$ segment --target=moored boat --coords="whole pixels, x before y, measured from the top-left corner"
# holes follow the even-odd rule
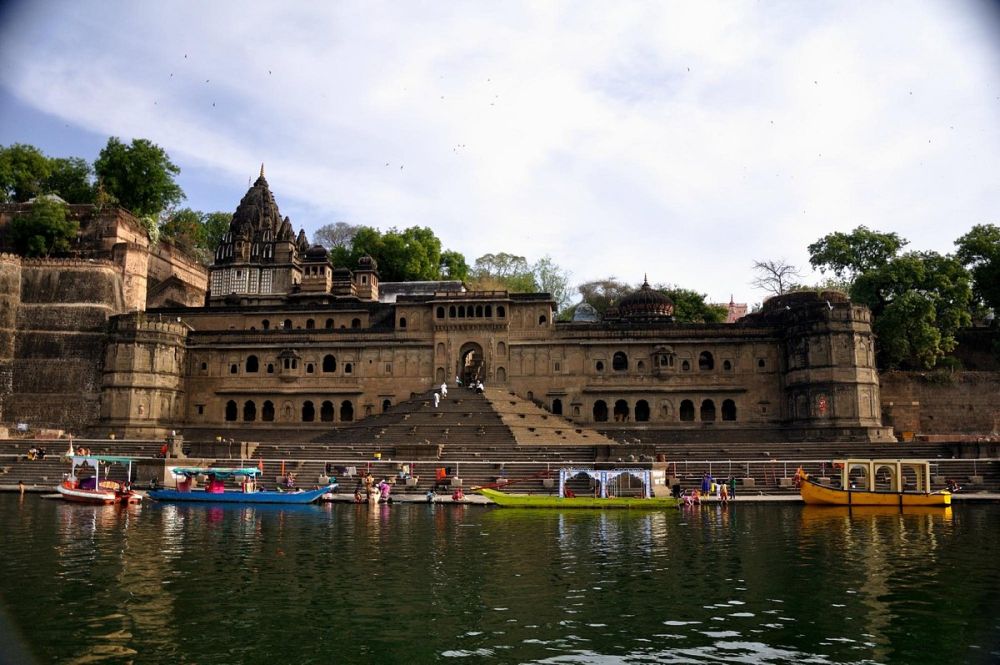
[[[646,469],[615,469],[605,470],[574,468],[565,468],[559,470],[559,485],[557,495],[507,493],[483,487],[479,492],[500,507],[562,509],[654,509],[673,508],[679,505],[679,500],[668,496],[654,497],[653,483],[663,484],[663,472]],[[580,475],[587,476],[594,484],[594,495],[576,496],[567,486],[567,481]],[[616,489],[620,489],[619,481],[626,478],[638,481],[640,487],[636,496],[622,496]]]
[[[72,455],[71,460],[71,471],[55,489],[64,500],[80,503],[98,504],[135,503],[141,501],[141,495],[132,490],[130,484],[132,459],[125,457],[94,455]],[[107,467],[114,464],[127,465],[126,479],[124,483],[107,478]],[[105,477],[102,481],[101,465],[105,466]]]
[[[158,501],[172,501],[231,503],[306,504],[314,502],[326,493],[331,492],[337,487],[337,483],[330,483],[322,487],[310,490],[298,490],[270,491],[258,489],[257,479],[261,472],[259,468],[172,467],[171,471],[177,479],[175,489],[166,488],[148,491],[148,495]],[[196,477],[204,476],[207,480],[207,485],[203,488],[193,487]],[[225,487],[225,480],[237,480],[240,484],[239,489]]]
[[[885,459],[881,460],[859,459],[847,459],[834,461],[834,467],[840,470],[839,486],[825,485],[800,469],[796,473],[796,480],[799,484],[800,494],[805,503],[817,505],[862,506],[893,506],[906,507],[927,506],[942,507],[951,505],[951,494],[948,490],[930,491],[930,464],[927,460]]]

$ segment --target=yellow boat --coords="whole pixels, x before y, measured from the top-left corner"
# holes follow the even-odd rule
[[[888,460],[846,459],[834,461],[834,465],[841,473],[839,487],[823,484],[800,469],[795,473],[802,499],[806,504],[850,506],[893,506],[904,507],[927,506],[943,507],[951,505],[951,493],[946,490],[930,491],[930,464],[925,460],[910,460],[902,459]]]

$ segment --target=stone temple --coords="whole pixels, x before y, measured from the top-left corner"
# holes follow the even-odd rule
[[[239,435],[322,432],[373,416],[440,385],[481,381],[489,388],[502,389],[585,428],[634,432],[645,441],[893,441],[892,429],[883,427],[869,311],[838,293],[796,293],[768,300],[762,310],[728,324],[677,323],[673,318],[673,302],[645,284],[602,317],[583,307],[572,322],[555,322],[554,302],[548,294],[468,290],[458,281],[381,283],[377,262],[366,256],[353,266],[336,266],[282,215],[262,171],[234,211],[229,229],[206,272],[166,244],[149,248],[121,210],[109,223],[106,213],[78,211],[84,233],[94,235],[70,262],[0,256],[0,419],[132,437],[159,437],[177,429],[193,440]],[[17,206],[0,207],[0,243],[3,224],[19,211]],[[667,273],[669,266],[643,266],[651,273]]]

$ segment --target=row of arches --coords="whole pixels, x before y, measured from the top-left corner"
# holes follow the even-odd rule
[[[319,365],[323,373],[333,373],[337,371],[337,358],[331,354],[326,354]],[[251,355],[246,358],[244,369],[245,373],[257,373],[261,371],[261,362],[257,355]],[[285,370],[298,370],[298,359],[290,356],[281,359]],[[345,362],[343,366],[343,374],[353,374],[353,362]],[[314,373],[316,369],[316,363],[310,363],[305,364],[306,373]],[[264,371],[268,373],[274,373],[274,363],[266,363]],[[234,364],[231,367],[231,373],[238,373],[238,365]]]
[[[273,329],[287,330],[291,330],[295,327],[292,319],[286,319],[279,324]],[[304,328],[308,330],[317,329],[317,323],[315,319],[310,318],[305,321]],[[350,326],[353,329],[358,329],[362,327],[362,320],[359,318],[352,318]],[[335,321],[332,317],[325,320],[324,329],[335,329]],[[261,320],[261,328],[266,331],[272,329],[272,322],[267,319]],[[347,328],[346,324],[340,324],[341,329]]]
[[[632,408],[627,400],[621,399],[615,401],[610,412],[608,403],[603,400],[597,400],[593,406],[592,414],[594,422],[608,422],[612,417],[614,422],[627,422],[633,419],[637,422],[649,422],[651,413],[650,406],[648,400],[638,400]],[[734,400],[728,399],[724,400],[721,405],[721,414],[717,414],[715,402],[710,399],[704,399],[697,410],[698,420],[702,422],[712,422],[717,420],[717,415],[721,415],[721,421],[735,421],[737,417],[737,408]],[[695,422],[696,406],[693,400],[686,399],[681,401],[679,408],[679,419],[683,422]],[[562,414],[563,407],[560,399],[554,399],[552,405],[552,412],[558,415]]]
[[[436,307],[436,319],[453,318],[494,318],[494,306],[490,304],[482,305],[470,305],[450,305],[447,309],[443,306]],[[496,318],[505,318],[506,314],[505,306],[501,305],[496,305]]]
[[[352,400],[344,400],[338,405],[329,400],[321,402],[318,409],[316,403],[306,399],[297,410],[291,403],[286,402],[282,408],[282,421],[316,422],[333,422],[337,420],[344,422],[354,421],[355,411]],[[228,422],[242,421],[247,422],[274,422],[276,418],[276,408],[273,401],[265,400],[258,409],[257,401],[247,400],[241,405],[234,400],[229,400],[225,406],[224,419]],[[382,403],[383,412],[391,408],[391,400],[385,399]]]
[[[612,355],[611,370],[619,372],[628,371],[630,363],[627,353],[619,351]],[[713,371],[716,365],[714,355],[710,352],[704,351],[699,354],[697,362],[699,371]],[[660,353],[655,356],[656,366],[663,368],[671,368],[675,366],[675,353]],[[691,361],[684,359],[680,364],[680,370],[685,371],[691,371]],[[732,360],[723,360],[722,367],[723,371],[731,371],[733,367]],[[595,370],[602,373],[605,369],[604,360],[598,360],[595,364]],[[645,371],[645,363],[642,359],[636,363],[636,369]]]

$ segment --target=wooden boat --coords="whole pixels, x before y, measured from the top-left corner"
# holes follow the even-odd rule
[[[131,480],[131,458],[95,455],[72,455],[71,460],[71,471],[56,488],[62,499],[72,502],[94,504],[119,504],[138,503],[142,496],[131,489],[129,482],[123,483],[106,478],[101,480],[101,465],[127,464],[127,478]]]
[[[177,487],[151,490],[147,494],[156,501],[173,501],[225,503],[303,504],[312,503],[328,492],[332,492],[338,486],[336,482],[311,490],[299,490],[267,491],[258,489],[256,481],[261,472],[259,468],[174,467],[171,470],[177,480]],[[200,476],[206,477],[208,482],[205,488],[197,489],[193,487],[194,479]],[[226,489],[225,480],[238,480],[242,486],[238,489]]]
[[[930,491],[930,463],[924,460],[887,459],[883,460],[846,459],[834,461],[834,467],[840,470],[839,487],[822,484],[800,469],[796,472],[796,481],[799,485],[801,498],[808,504],[850,506],[893,506],[902,507],[933,506],[942,507],[951,505],[951,493],[946,490]]]
[[[578,497],[569,498],[552,495],[539,495],[506,493],[483,488],[477,491],[501,507],[525,508],[564,509],[654,509],[675,508],[679,502],[671,497],[646,498],[642,497],[612,497],[608,498]]]

